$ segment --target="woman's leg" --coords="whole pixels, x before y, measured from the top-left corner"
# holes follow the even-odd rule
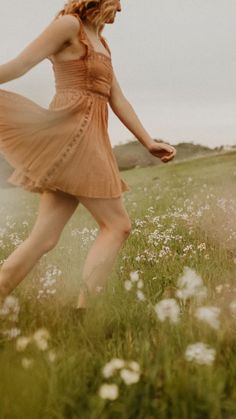
[[[44,191],[40,198],[39,213],[35,224],[28,238],[18,246],[8,258],[4,262],[1,267],[0,274],[0,300],[4,299],[26,276],[41,257],[44,254],[54,248],[58,241],[65,225],[76,209],[79,203],[78,198],[60,191]]]
[[[85,261],[82,274],[82,288],[78,298],[77,307],[86,307],[88,304],[88,296],[97,294],[97,287],[103,287],[107,281],[107,277],[111,270],[115,261],[117,255],[123,243],[129,235],[132,227],[128,214],[123,204],[122,197],[109,199],[80,197],[80,203],[86,207],[100,226],[100,232],[90,248]]]

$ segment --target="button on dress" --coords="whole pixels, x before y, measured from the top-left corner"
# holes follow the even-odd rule
[[[86,47],[86,52],[84,56],[73,60],[52,63],[55,80],[55,93],[47,109],[22,95],[0,88],[0,152],[15,170],[6,181],[29,191],[41,193],[46,190],[60,190],[78,197],[83,196],[97,198],[111,198],[120,197],[123,192],[131,190],[129,185],[121,178],[117,162],[113,151],[108,133],[108,104],[112,82],[113,73],[111,53],[106,41],[102,36],[101,40],[109,55],[95,51],[86,33],[81,19],[76,15],[80,22],[79,39]]]

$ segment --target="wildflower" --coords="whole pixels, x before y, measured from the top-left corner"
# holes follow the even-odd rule
[[[47,329],[43,328],[39,329],[33,334],[33,339],[38,340],[42,339],[46,339],[46,340],[50,338],[50,335]]]
[[[18,336],[19,334],[20,336],[21,330],[18,328],[11,328],[11,329],[3,331],[2,333],[8,337],[8,339],[12,339]]]
[[[205,243],[201,243],[196,247],[201,251],[206,250],[206,244]]]
[[[220,311],[221,311],[219,307],[209,306],[201,306],[203,307],[198,307],[196,311],[195,312],[195,316],[197,319],[205,322],[214,329],[219,329],[220,324],[219,319]]]
[[[163,321],[167,319],[174,323],[177,323],[179,319],[180,309],[175,299],[173,298],[167,298],[169,299],[164,299],[162,300],[154,306],[154,309],[160,321]]]
[[[31,339],[30,337],[22,336],[18,338],[16,342],[16,350],[19,351],[24,351],[28,345],[30,343]]]
[[[223,285],[221,284],[219,284],[219,285],[215,287],[215,289],[217,293],[221,293],[222,289],[223,289]]]
[[[32,358],[28,358],[24,357],[23,359],[22,357],[22,366],[26,369],[30,368],[33,364],[34,360]]]
[[[143,288],[143,286],[144,284],[142,279],[139,279],[138,283],[137,281],[137,287],[139,288]]]
[[[35,341],[37,346],[40,350],[44,351],[48,349],[48,343],[46,339],[40,338],[42,339],[38,339]]]
[[[115,399],[118,397],[119,391],[118,386],[115,384],[102,384],[100,387],[99,392],[99,396],[104,399],[114,400]]]
[[[124,367],[125,364],[124,360],[118,358],[114,358],[104,366],[102,371],[104,376],[104,377],[108,378],[112,376],[116,370],[121,368]]]
[[[139,275],[138,271],[134,271],[130,272],[130,278],[131,282],[137,282],[139,279]]]
[[[236,299],[232,301],[229,305],[229,307],[233,315],[236,315]]]
[[[169,247],[167,246],[163,246],[159,253],[159,257],[161,258],[168,255],[169,254],[171,254],[171,251]]]
[[[7,316],[8,319],[13,321],[17,321],[18,319],[18,315],[20,310],[19,303],[17,298],[11,295],[8,295],[4,300],[0,308],[0,316]]]
[[[48,354],[48,358],[50,362],[54,362],[56,359],[56,354],[54,350],[49,350],[47,356]]]
[[[125,383],[125,384],[129,385],[135,383],[139,381],[140,376],[139,372],[132,371],[128,369],[124,368],[125,369],[121,369],[120,374],[121,377]]]
[[[137,290],[136,293],[137,297],[140,301],[144,301],[146,298],[144,294],[141,290]]]
[[[186,266],[185,268],[184,266],[184,271],[183,275],[179,278],[177,284],[179,288],[176,292],[176,297],[185,300],[188,298],[193,296],[198,298],[200,300],[206,297],[207,293],[207,289],[203,286],[203,282],[201,277],[193,270],[190,268]]]
[[[216,353],[215,349],[210,348],[209,346],[201,342],[197,342],[197,343],[189,345],[188,346],[185,352],[185,358],[189,361],[194,361],[200,364],[202,364],[211,365],[213,362],[215,358],[215,353]]]
[[[135,361],[129,361],[128,363],[129,369],[130,367],[133,371],[140,372],[140,365]]]
[[[48,349],[48,341],[47,341],[50,337],[50,335],[47,329],[43,328],[40,328],[42,329],[38,329],[33,335],[33,338],[38,348],[43,351]]]
[[[129,280],[125,280],[124,285],[125,289],[128,291],[130,291],[132,288],[132,282]]]

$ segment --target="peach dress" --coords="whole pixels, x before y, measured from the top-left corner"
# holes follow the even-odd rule
[[[55,79],[55,94],[48,108],[44,108],[28,98],[16,93],[0,89],[0,152],[15,170],[7,180],[9,183],[20,186],[29,191],[41,193],[46,190],[60,190],[78,197],[83,196],[97,198],[111,198],[120,197],[122,192],[129,191],[130,187],[120,176],[118,165],[111,145],[108,133],[108,103],[112,81],[113,70],[110,50],[104,38],[100,38],[109,55],[95,51],[84,29],[80,18],[79,40],[86,46],[86,55],[80,58],[62,62],[52,63]]]

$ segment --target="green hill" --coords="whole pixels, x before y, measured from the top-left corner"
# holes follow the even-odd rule
[[[148,150],[137,140],[128,143],[116,146],[113,148],[120,170],[126,170],[131,169],[135,167],[144,167],[163,164],[159,158],[157,158],[148,152]],[[194,144],[189,142],[183,142],[176,145],[175,146],[177,153],[174,160],[168,163],[169,164],[173,162],[180,161],[188,159],[196,158],[208,155],[216,154],[224,152],[224,147],[219,147],[212,149],[208,147],[198,144]],[[159,142],[164,142],[159,139],[154,139],[154,141]]]

